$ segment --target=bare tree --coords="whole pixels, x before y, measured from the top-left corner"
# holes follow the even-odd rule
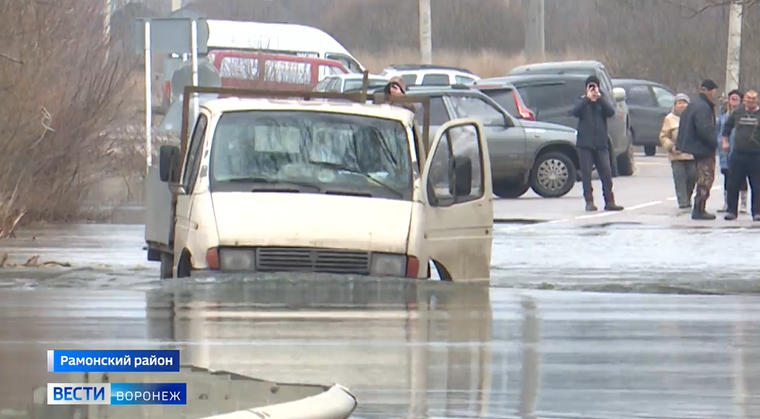
[[[0,237],[10,235],[21,218],[66,219],[77,215],[85,185],[103,176],[104,157],[111,146],[99,135],[104,128],[118,121],[125,110],[121,107],[131,67],[118,57],[106,58],[106,42],[103,31],[101,2],[93,0],[58,0],[50,3],[40,1],[18,2],[3,2],[0,29],[4,59],[0,59],[0,78],[3,82],[4,99],[0,104]]]

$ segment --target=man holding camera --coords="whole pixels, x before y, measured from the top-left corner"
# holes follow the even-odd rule
[[[602,96],[599,88],[600,82],[598,77],[591,75],[585,82],[586,91],[585,95],[577,99],[574,107],[570,114],[578,119],[576,147],[578,152],[586,211],[592,212],[598,209],[594,203],[593,190],[591,181],[592,171],[595,166],[602,184],[603,195],[605,202],[605,211],[623,211],[623,207],[616,204],[613,192],[611,162],[607,126],[607,120],[615,115],[615,110],[606,98]]]

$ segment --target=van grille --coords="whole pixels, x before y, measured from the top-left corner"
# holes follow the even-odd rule
[[[370,270],[370,257],[368,252],[358,252],[327,249],[274,247],[256,248],[256,265],[258,271],[292,271],[326,273],[355,274],[368,275]]]

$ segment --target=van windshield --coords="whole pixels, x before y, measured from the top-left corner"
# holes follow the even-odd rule
[[[223,113],[217,124],[213,138],[210,168],[210,184],[212,192],[233,191],[265,191],[340,194],[411,200],[412,194],[412,176],[409,143],[406,129],[400,122],[371,117],[311,111],[243,111]]]

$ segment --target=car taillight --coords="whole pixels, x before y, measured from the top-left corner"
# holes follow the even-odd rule
[[[164,87],[163,92],[164,97],[169,99],[170,102],[171,100],[171,83],[172,82],[168,81],[164,83]]]
[[[530,110],[524,107],[520,101],[518,99],[516,95],[514,95],[514,98],[515,102],[520,118],[524,120],[534,121],[535,119],[535,114]]]

